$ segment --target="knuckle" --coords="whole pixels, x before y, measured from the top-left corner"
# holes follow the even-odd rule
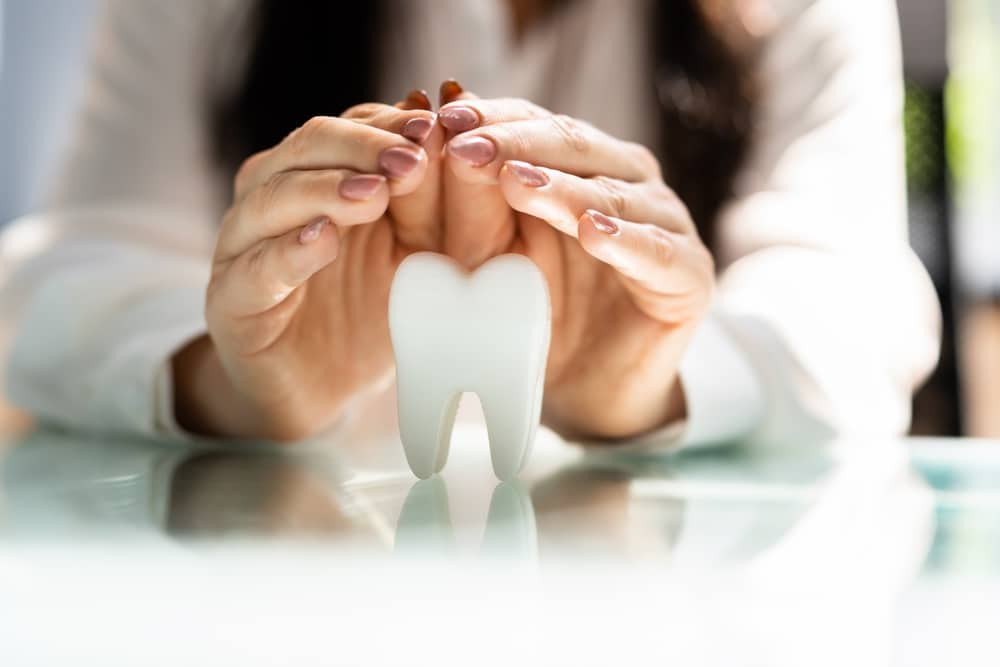
[[[572,117],[562,114],[555,114],[549,117],[549,121],[554,129],[562,138],[565,143],[573,150],[582,153],[589,151],[591,144],[589,128],[586,124]]]
[[[246,251],[246,272],[251,284],[255,284],[261,281],[264,275],[265,267],[266,244],[263,242],[259,242]]]
[[[593,180],[598,187],[606,209],[604,212],[609,215],[623,219],[628,218],[629,201],[629,197],[624,190],[621,182],[605,176],[597,176]]]
[[[358,125],[389,131],[400,121],[398,120],[406,114],[402,111],[393,107],[377,103],[366,103],[358,106],[362,108],[361,116],[349,119]]]
[[[252,192],[250,205],[255,214],[265,219],[275,211],[279,206],[290,176],[285,172],[279,172],[272,175]]]
[[[333,133],[337,124],[337,119],[323,116],[317,116],[311,118],[287,137],[285,141],[286,147],[290,154],[297,158],[307,154],[312,146],[322,137]]]
[[[674,256],[674,248],[673,241],[669,236],[667,231],[655,225],[648,225],[647,229],[652,241],[651,245],[652,247],[653,260],[660,265],[666,265],[670,263]]]
[[[512,124],[489,129],[484,134],[494,141],[503,152],[513,156],[525,156],[530,155],[531,149],[533,143],[530,133],[518,128],[516,124]]]

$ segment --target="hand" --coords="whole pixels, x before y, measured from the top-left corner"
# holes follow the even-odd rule
[[[371,104],[356,107],[339,118],[313,118],[275,147],[248,158],[236,175],[234,202],[225,215],[217,242],[205,309],[209,335],[189,345],[174,357],[176,414],[183,427],[203,434],[295,440],[315,433],[334,421],[351,397],[391,377],[393,365],[386,318],[389,286],[398,264],[412,251],[435,246],[441,231],[436,206],[443,135],[431,112]]]
[[[677,375],[678,363],[710,301],[714,285],[714,264],[684,205],[662,180],[659,163],[645,147],[615,139],[580,121],[554,114],[523,100],[479,100],[469,96],[440,108],[439,122],[449,130],[444,172],[446,251],[471,267],[501,252],[518,252],[532,258],[548,278],[553,310],[553,327],[542,420],[563,434],[578,437],[625,438],[658,428],[685,415],[684,397]]]

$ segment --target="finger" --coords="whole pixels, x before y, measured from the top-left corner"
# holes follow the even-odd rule
[[[448,163],[458,178],[466,182],[481,183],[495,183],[501,168],[506,160],[520,160],[585,177],[601,175],[617,179],[636,182],[659,177],[659,166],[654,156],[641,145],[616,139],[596,129],[590,124],[560,115],[553,115],[545,118],[489,125],[463,133],[450,140],[447,145]]]
[[[427,92],[422,89],[412,89],[404,100],[396,103],[395,107],[404,110],[432,110],[432,104]]]
[[[688,233],[694,229],[684,204],[660,181],[633,183],[603,177],[585,178],[519,161],[508,161],[501,170],[499,180],[505,199],[513,209],[542,219],[566,234],[576,237],[579,218],[589,209],[603,210],[616,217],[653,223],[678,233]]]
[[[382,175],[362,174],[347,170],[327,170],[295,171],[278,172],[265,183],[251,191],[231,209],[223,219],[216,248],[216,261],[227,261],[245,252],[263,239],[278,237],[317,218],[327,218],[337,225],[348,226],[372,222],[383,215],[389,202],[389,189],[386,179]]]
[[[328,219],[320,218],[275,238],[263,239],[222,269],[222,273],[209,294],[211,305],[207,310],[214,316],[234,320],[260,314],[276,308],[313,275],[335,260],[339,250],[339,240],[337,231]]]
[[[445,233],[443,246],[446,253],[470,269],[474,269],[488,259],[505,251],[513,240],[515,233],[515,221],[514,214],[502,193],[495,183],[458,178],[452,169],[444,168],[442,178],[445,219]],[[476,96],[464,91],[455,81],[446,81],[441,88],[441,103],[445,104],[459,100],[474,100]],[[444,157],[446,162],[454,162]]]
[[[439,121],[450,133],[448,137],[483,126],[508,122],[545,118],[553,114],[549,111],[526,100],[514,98],[502,98],[498,99],[461,99],[443,106],[439,111]]]
[[[439,89],[439,108],[455,101],[465,99],[475,99],[476,96],[466,92],[459,82],[453,78],[443,81]]]
[[[404,136],[423,146],[428,162],[423,178],[418,186],[411,192],[391,199],[389,205],[389,213],[399,243],[405,247],[417,250],[440,250],[443,232],[442,217],[440,164],[444,141],[444,130],[436,121],[436,115],[431,113],[409,118],[400,125],[388,112],[371,120],[374,126],[392,130],[395,125]],[[430,109],[430,101],[425,91],[415,90],[396,107],[417,106],[425,110]]]
[[[403,136],[414,144],[419,145],[425,143],[436,122],[436,114],[428,109],[407,109],[376,103],[366,103],[350,108],[340,118],[348,120],[382,131]],[[426,95],[421,91],[412,91],[411,96]],[[405,99],[400,105],[410,104]]]
[[[671,232],[657,225],[636,223],[609,216],[601,212],[591,210],[581,217],[579,227],[579,241],[584,250],[597,259],[614,268],[623,279],[623,284],[637,307],[653,319],[669,323],[680,323],[700,318],[708,308],[714,282],[714,269],[710,254],[696,236]]]
[[[427,157],[423,149],[400,134],[405,119],[397,118],[398,126],[391,130],[371,126],[368,121],[375,117],[374,112],[370,117],[348,118],[315,117],[293,132],[277,146],[257,154],[245,162],[237,173],[234,188],[238,199],[278,173],[292,170],[349,169],[364,173],[383,174],[389,179],[390,191],[395,195],[413,191],[420,183],[427,165]],[[394,110],[398,114],[420,115],[427,116],[427,111],[406,112]],[[380,104],[380,112],[392,108]]]
[[[608,179],[584,179],[558,171],[536,167],[527,163],[509,162],[501,172],[501,187],[512,208],[541,219],[568,235],[578,238],[582,247],[591,255],[616,269],[639,307],[650,316],[666,322],[689,312],[704,301],[705,285],[711,286],[713,272],[711,258],[698,239],[685,208],[665,187],[659,188],[647,183],[636,184]],[[643,224],[625,220],[643,220]]]

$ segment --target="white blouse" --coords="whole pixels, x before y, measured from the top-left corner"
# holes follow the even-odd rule
[[[687,421],[637,441],[636,447],[661,449],[734,440],[788,441],[817,431],[874,434],[900,433],[908,427],[911,392],[935,364],[939,339],[939,309],[929,280],[907,244],[901,117],[901,63],[893,0],[764,0],[746,20],[763,42],[762,77],[765,89],[752,153],[737,182],[737,195],[723,213],[718,239],[719,282],[713,307],[682,361],[680,374],[688,405]],[[226,205],[227,180],[214,163],[206,112],[209,102],[238,79],[247,48],[244,20],[249,3],[238,0],[108,0],[73,141],[46,210],[9,226],[0,240],[0,322],[12,339],[6,358],[5,388],[10,400],[38,416],[83,429],[183,436],[172,419],[169,358],[186,343],[205,332],[204,296],[217,224]],[[526,97],[552,110],[586,119],[613,135],[649,144],[655,130],[656,99],[649,99],[644,0],[581,0],[513,43],[504,0],[398,0],[382,33],[389,65],[380,82],[381,100],[392,103],[416,85],[434,91],[441,80],[453,76],[478,95]]]

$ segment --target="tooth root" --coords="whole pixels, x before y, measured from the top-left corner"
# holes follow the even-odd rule
[[[527,461],[539,422],[542,395],[541,378],[513,377],[505,372],[495,375],[490,385],[478,391],[487,426],[492,464],[496,476],[503,481],[509,481],[515,478]]]
[[[427,479],[442,469],[446,462],[453,428],[460,397],[460,393],[419,385],[411,387],[410,382],[418,383],[418,378],[411,378],[401,375],[398,379],[398,405],[400,434],[407,462],[415,475],[422,479]]]

